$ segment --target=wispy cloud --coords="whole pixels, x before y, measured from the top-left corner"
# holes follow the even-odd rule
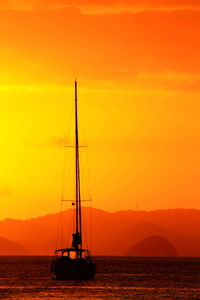
[[[156,73],[150,72],[142,72],[137,75],[134,79],[135,84],[139,88],[145,88],[143,87],[152,88],[157,88],[165,90],[178,91],[186,91],[196,93],[200,93],[200,75],[198,74],[182,73],[166,71],[162,71],[164,72],[154,72]]]
[[[0,9],[11,9],[28,11],[33,10],[48,10],[64,8],[68,7],[72,7],[80,9],[83,13],[92,14],[118,13],[123,11],[127,11],[135,13],[143,11],[152,10],[170,11],[173,10],[198,9],[200,9],[200,4],[199,0],[142,0],[85,0],[10,0],[4,1],[0,1]]]
[[[4,84],[0,84],[0,91],[10,92],[14,91],[19,92],[55,92],[59,90],[67,90],[71,89],[71,87],[60,85],[56,85],[52,84],[44,85],[37,84],[33,85],[26,84],[20,85]]]

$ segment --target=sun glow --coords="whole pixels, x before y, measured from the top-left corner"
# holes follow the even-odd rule
[[[80,117],[80,133],[81,143],[88,146],[92,192],[95,206],[107,210],[134,209],[138,203],[139,208],[148,210],[157,208],[190,207],[199,208],[199,144],[198,140],[200,129],[199,114],[200,106],[199,101],[200,85],[199,36],[200,28],[199,7],[196,3],[185,1],[182,6],[174,2],[165,7],[160,1],[156,11],[152,10],[145,1],[136,4],[121,2],[118,7],[111,3],[98,6],[95,1],[83,6],[78,3],[62,8],[63,2],[59,2],[60,9],[54,9],[54,0],[49,7],[46,1],[30,1],[28,5],[23,1],[9,1],[9,6],[2,6],[0,10],[0,138],[0,161],[1,165],[0,186],[1,205],[0,218],[8,217],[23,218],[31,217],[58,211],[62,187],[62,175],[64,163],[64,143],[74,144],[73,126],[69,126],[73,120],[74,98],[74,77],[78,77],[78,101]],[[121,12],[121,7],[128,12]]]

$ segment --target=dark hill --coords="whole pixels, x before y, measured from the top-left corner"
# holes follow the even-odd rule
[[[132,256],[161,257],[174,257],[178,256],[177,250],[175,248],[168,240],[162,237],[158,236],[150,236],[152,237],[148,237],[137,243],[127,251],[125,255],[128,256]]]
[[[157,235],[161,236],[166,237],[166,231],[162,228],[161,227],[149,222],[141,222],[127,227],[123,230],[116,233],[116,237],[113,241],[113,243],[110,247],[110,250],[114,252],[115,251],[117,256],[118,255],[122,255],[123,254],[133,245],[147,237]],[[124,241],[120,244],[119,241]]]

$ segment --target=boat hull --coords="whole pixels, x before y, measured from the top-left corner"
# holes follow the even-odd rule
[[[51,263],[51,271],[54,275],[56,280],[93,280],[96,272],[96,264],[90,260],[82,259],[76,259],[72,260],[65,257],[61,257]]]

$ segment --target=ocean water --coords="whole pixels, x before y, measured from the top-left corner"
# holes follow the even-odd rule
[[[172,258],[168,259],[162,258],[134,258],[112,257],[96,257],[97,269],[97,273],[94,281],[59,281],[53,280],[50,271],[51,257],[45,256],[0,256],[0,299],[200,299],[200,258]]]

